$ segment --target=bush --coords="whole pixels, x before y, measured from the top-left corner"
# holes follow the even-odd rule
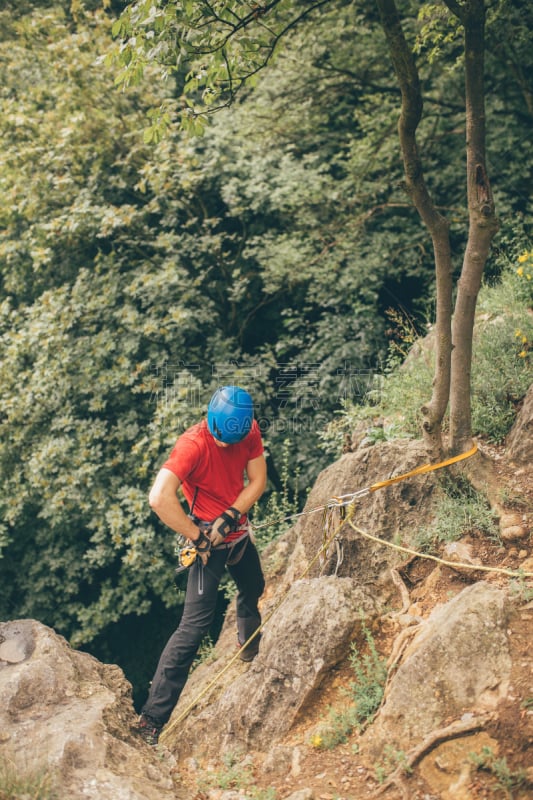
[[[472,371],[472,433],[496,443],[502,441],[512,425],[518,404],[525,395],[531,382],[531,344],[533,340],[533,252],[525,250],[512,265],[506,264],[496,284],[483,286],[480,292],[474,336]],[[396,339],[391,345],[389,356],[382,374],[375,376],[373,386],[360,404],[346,403],[322,436],[323,446],[327,451],[339,453],[346,438],[355,430],[367,425],[367,442],[372,443],[380,439],[419,435],[421,422],[420,407],[430,399],[434,365],[434,355],[427,338],[413,338],[411,329],[397,320]],[[398,336],[405,346],[398,346]]]
[[[311,745],[316,748],[325,749],[333,749],[336,745],[344,743],[353,730],[362,730],[379,708],[382,700],[387,675],[386,660],[379,655],[371,632],[362,618],[362,631],[367,647],[367,652],[362,654],[354,641],[351,646],[350,662],[355,677],[343,691],[344,696],[348,698],[348,704],[340,710],[330,707],[327,721],[321,725],[311,739]]]
[[[52,777],[48,769],[23,769],[11,761],[4,758],[0,762],[0,800],[59,800],[59,796],[53,787]]]
[[[441,543],[457,541],[470,532],[475,531],[486,535],[494,539],[498,538],[498,529],[494,513],[483,496],[477,492],[465,481],[455,481],[451,478],[444,481],[444,494],[437,506],[435,518],[429,526],[418,531],[414,539],[414,547],[423,552],[433,552],[437,550]]]
[[[501,442],[508,432],[515,418],[517,404],[525,395],[531,382],[530,350],[533,339],[533,321],[530,311],[533,300],[533,252],[524,255],[531,261],[531,272],[525,271],[518,257],[519,267],[505,269],[497,286],[485,287],[480,294],[478,321],[475,332],[472,377],[472,422],[474,434],[486,436],[490,441]]]

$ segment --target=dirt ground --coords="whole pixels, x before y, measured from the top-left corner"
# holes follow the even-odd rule
[[[398,783],[388,786],[375,770],[378,765],[366,762],[359,748],[360,737],[356,732],[343,744],[327,750],[312,747],[312,736],[320,723],[327,719],[329,707],[341,708],[343,704],[342,687],[355,677],[349,662],[340,664],[299,719],[284,744],[299,751],[299,762],[288,768],[286,777],[261,772],[261,755],[250,754],[254,766],[253,785],[243,789],[236,780],[223,788],[199,786],[198,775],[180,773],[179,779],[188,789],[190,800],[218,800],[225,790],[241,791],[233,796],[266,798],[268,790],[274,788],[276,800],[283,800],[298,790],[313,789],[313,800],[367,800],[381,796],[389,800],[484,800],[490,798],[510,798],[520,800],[533,797],[533,676],[531,651],[533,644],[533,581],[528,581],[514,603],[508,631],[513,664],[508,698],[498,707],[497,720],[482,730],[439,742],[416,763],[411,774],[402,774]],[[519,513],[527,525],[529,534],[516,541],[492,542],[472,530],[463,542],[469,545],[472,557],[482,564],[516,570],[533,557],[533,484],[531,472],[506,463],[501,449],[491,447],[483,450],[491,459],[499,492],[499,502],[506,512]],[[399,572],[408,591],[412,605],[410,612],[425,618],[437,604],[446,602],[466,586],[481,579],[509,587],[509,578],[495,573],[462,571],[416,557],[405,561]],[[385,656],[389,656],[398,628],[391,619],[383,618],[378,628],[372,632],[378,651]],[[482,754],[484,746],[499,759],[491,769],[476,768],[471,757],[472,753]],[[525,776],[522,785],[516,786],[518,774]]]

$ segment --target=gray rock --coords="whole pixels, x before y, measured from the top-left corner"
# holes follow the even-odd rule
[[[397,475],[403,474],[428,461],[423,443],[407,440],[395,440],[368,447],[360,447],[355,453],[347,453],[320,473],[306,503],[307,511],[325,504],[333,497],[355,492]],[[353,521],[356,526],[389,541],[399,536],[407,540],[423,515],[430,514],[436,478],[434,473],[427,473],[373,492],[357,501]],[[328,550],[325,564],[317,562],[310,575],[337,573],[340,577],[349,576],[363,586],[368,587],[383,606],[390,601],[393,589],[388,572],[388,566],[398,563],[398,554],[393,550],[365,539],[348,525],[344,525],[339,534],[344,554],[342,563],[338,567],[336,547],[332,546]],[[297,579],[323,545],[324,533],[322,513],[315,513],[301,517],[296,526],[298,539],[288,563],[285,579],[289,581]]]
[[[449,602],[436,608],[420,629],[405,653],[400,666],[389,684],[385,702],[378,718],[367,738],[371,748],[380,751],[387,742],[404,752],[432,731],[470,711],[478,713],[495,709],[498,703],[507,693],[510,678],[511,662],[507,632],[508,610],[506,596],[504,592],[485,582],[479,582],[465,589]]]
[[[349,578],[336,578],[331,576],[295,582],[264,631],[259,654],[246,671],[226,676],[217,699],[211,697],[205,705],[184,721],[178,733],[169,736],[169,746],[183,757],[191,755],[193,742],[194,749],[208,755],[247,748],[268,749],[290,729],[298,714],[316,691],[330,670],[346,654],[360,624],[360,610],[376,614],[373,600]],[[217,671],[215,664],[200,668],[195,673],[195,679],[179,703],[175,713],[179,715],[189,702],[199,682],[205,684]],[[216,724],[217,735],[211,735]]]
[[[506,441],[506,458],[511,461],[517,464],[522,464],[531,467],[533,460],[533,383],[529,389],[525,397],[524,401]]]
[[[131,698],[131,688],[119,667],[102,664],[91,656],[71,649],[66,641],[48,628],[33,620],[0,623],[0,639],[5,657],[0,663],[0,757],[12,764],[19,774],[48,770],[58,795],[73,800],[168,800],[177,798],[169,772],[154,752],[133,737],[129,730],[135,719]]]

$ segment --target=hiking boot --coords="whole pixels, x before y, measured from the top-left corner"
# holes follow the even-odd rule
[[[141,714],[138,721],[138,724],[135,730],[138,735],[150,746],[155,747],[158,743],[160,733],[163,727],[163,723],[161,723],[148,716]]]
[[[258,653],[261,636],[259,633],[245,648],[240,650],[239,657],[243,662],[251,662],[255,658]],[[238,642],[238,647],[242,648],[241,642]]]

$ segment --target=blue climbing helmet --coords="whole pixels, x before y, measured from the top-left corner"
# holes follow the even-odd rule
[[[227,444],[234,444],[242,440],[250,431],[253,420],[253,403],[250,393],[238,386],[229,385],[219,388],[212,396],[208,406],[207,423],[209,430],[217,440]]]

